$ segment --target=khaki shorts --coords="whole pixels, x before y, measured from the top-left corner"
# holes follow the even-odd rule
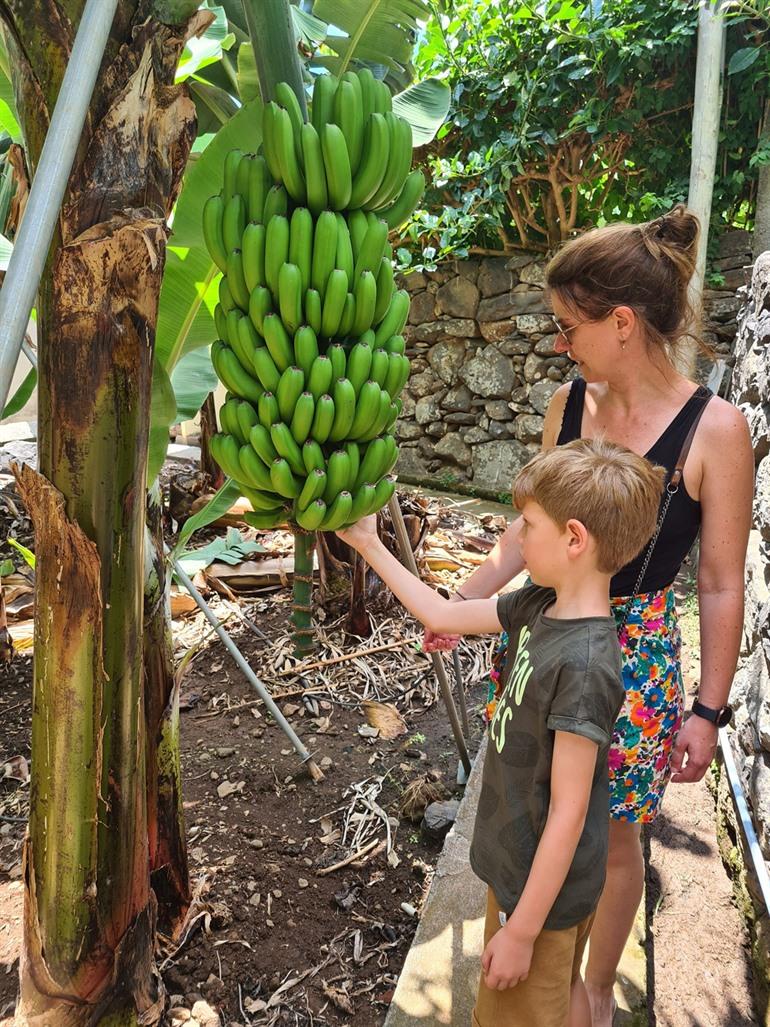
[[[571,985],[579,976],[582,959],[594,914],[578,924],[565,930],[543,930],[535,941],[531,966],[527,979],[504,991],[491,990],[486,986],[482,972],[476,1003],[472,1016],[472,1027],[564,1027],[567,1021]],[[485,946],[501,927],[499,917],[500,908],[490,888],[488,894],[484,941]]]

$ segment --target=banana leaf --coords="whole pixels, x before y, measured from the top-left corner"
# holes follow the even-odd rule
[[[322,62],[336,75],[342,75],[353,60],[386,66],[389,70],[388,77],[398,88],[404,88],[414,77],[412,55],[419,24],[428,21],[430,10],[427,0],[315,0],[312,12],[314,16],[344,32],[342,36],[329,33],[325,45],[334,52],[334,56],[324,58]]]
[[[209,503],[186,521],[179,534],[178,539],[172,554],[172,558],[176,559],[183,550],[188,540],[196,530],[206,526],[228,511],[240,496],[240,486],[235,482],[228,478]]]
[[[10,399],[0,415],[0,420],[10,417],[19,412],[25,405],[31,396],[35,388],[37,381],[37,372],[33,366],[30,370],[15,393]]]
[[[215,390],[219,382],[211,362],[209,348],[205,347],[188,352],[176,366],[171,375],[171,382],[176,400],[176,413],[178,421],[189,420],[195,417],[209,393]]]
[[[214,15],[214,20],[202,35],[188,40],[177,68],[175,79],[177,83],[190,77],[203,68],[220,60],[224,51],[229,49],[235,42],[235,35],[228,30],[228,24],[224,8],[220,6],[210,8]]]
[[[431,142],[446,118],[449,108],[451,96],[450,89],[445,82],[435,78],[429,78],[412,85],[394,97],[392,102],[394,113],[408,121],[412,127],[413,145],[419,147]]]

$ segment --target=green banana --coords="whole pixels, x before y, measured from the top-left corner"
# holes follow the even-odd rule
[[[215,460],[227,476],[237,481],[242,476],[238,458],[239,442],[232,434],[223,433],[212,436],[210,443],[210,450]]]
[[[238,192],[237,186],[238,172],[243,156],[241,149],[234,148],[225,157],[223,169],[223,195],[226,203]]]
[[[363,156],[353,181],[350,202],[350,208],[367,207],[368,203],[380,188],[387,169],[390,135],[384,116],[375,112],[369,119],[366,128]]]
[[[347,146],[342,130],[335,123],[329,123],[324,126],[320,133],[323,159],[327,183],[329,207],[333,210],[345,210],[348,205],[352,189],[351,169]]]
[[[281,169],[278,157],[277,143],[275,137],[275,122],[278,105],[272,100],[263,107],[262,122],[262,148],[265,160],[271,176],[275,182],[281,181]]]
[[[351,210],[347,216],[347,223],[349,231],[354,258],[356,259],[361,248],[361,245],[368,229],[368,224],[367,217],[363,210]]]
[[[282,508],[276,511],[258,512],[247,512],[243,514],[243,518],[247,524],[259,530],[268,530],[278,527],[286,522],[286,515]]]
[[[328,278],[335,266],[337,245],[337,221],[333,211],[323,211],[319,216],[316,222],[313,246],[313,255],[311,269],[311,285],[319,294],[323,301]]]
[[[321,330],[322,308],[321,296],[318,290],[311,288],[305,292],[305,317],[308,324],[318,336]]]
[[[256,288],[265,286],[265,247],[266,231],[265,226],[260,223],[250,222],[245,228],[241,244],[243,275],[248,293],[251,294]]]
[[[355,309],[356,311],[354,296],[349,291],[346,295],[341,319],[338,330],[338,335],[344,338],[350,335],[353,325],[355,317]]]
[[[410,169],[412,158],[412,143],[411,128],[405,120],[389,112],[385,117],[390,137],[388,163],[381,185],[369,202],[370,208],[376,210],[392,203],[400,194]]]
[[[393,295],[395,288],[392,260],[386,256],[382,256],[376,275],[377,296],[374,313],[373,323],[377,324],[384,317]]]
[[[253,425],[250,430],[248,437],[249,442],[255,450],[262,461],[269,467],[272,462],[278,455],[277,451],[272,441],[270,431],[261,422]]]
[[[204,205],[202,216],[202,227],[205,245],[212,259],[221,272],[225,272],[226,268],[227,254],[222,232],[222,226],[225,202],[221,194],[209,198]]]
[[[297,500],[296,505],[298,510],[304,510],[313,502],[317,499],[322,497],[326,485],[327,475],[323,470],[315,469],[307,475],[302,491]]]
[[[294,356],[292,344],[283,321],[277,313],[270,313],[263,319],[263,329],[266,345],[277,369],[282,374],[294,363]]]
[[[334,385],[333,395],[335,411],[334,421],[329,436],[330,442],[340,441],[347,437],[351,425],[355,416],[356,400],[355,390],[347,378],[342,377],[337,379]]]
[[[302,126],[304,123],[304,118],[298,97],[292,87],[286,81],[281,81],[276,84],[275,89],[275,96],[278,103],[283,106],[288,114],[290,119],[296,147],[299,147],[299,137]]]
[[[357,78],[355,85],[343,76],[337,89],[334,99],[334,120],[339,128],[345,141],[349,157],[349,163],[351,174],[355,174],[360,162],[363,145],[364,129],[361,102],[361,90]]]
[[[327,394],[322,394],[316,401],[315,413],[311,430],[312,439],[319,443],[323,443],[328,440],[335,418],[335,405],[332,396]]]
[[[422,171],[416,170],[408,175],[400,194],[392,205],[379,211],[379,215],[387,224],[390,231],[395,230],[401,227],[417,206],[425,190],[425,179]]]
[[[344,347],[338,343],[334,343],[327,348],[326,356],[330,359],[332,366],[332,382],[346,376],[346,356]]]
[[[287,216],[288,208],[288,193],[282,184],[277,184],[270,188],[266,196],[263,214],[263,223],[267,226],[273,216]]]
[[[348,482],[345,487],[352,492],[353,484],[357,476],[360,465],[360,451],[357,442],[351,441],[345,443],[345,450],[349,459],[349,473]]]
[[[245,227],[245,207],[241,195],[235,194],[225,204],[222,220],[222,237],[225,249],[228,254],[234,249],[239,248]]]
[[[270,431],[271,440],[279,456],[287,461],[293,473],[303,476],[305,472],[301,451],[293,436],[288,424],[281,422],[277,422],[271,426]]]
[[[234,308],[227,316],[226,323],[226,332],[224,339],[236,355],[244,370],[250,373],[251,365],[250,353],[248,357],[241,348],[238,330],[239,324],[242,316],[238,308]]]
[[[289,250],[289,223],[286,217],[282,215],[276,215],[267,223],[265,247],[265,278],[275,303],[279,302],[279,275],[282,265],[287,262]]]
[[[292,473],[290,465],[284,458],[279,457],[270,465],[270,477],[273,489],[282,496],[292,499],[296,499],[299,495],[301,491],[301,486],[298,480]]]
[[[290,115],[284,108],[279,107],[274,115],[273,128],[273,136],[282,180],[290,196],[295,203],[304,204],[307,198],[307,194],[304,176],[299,161],[297,148],[299,141],[299,135],[296,143]]]
[[[285,369],[282,374],[276,390],[276,397],[282,419],[286,424],[290,423],[298,398],[304,390],[304,375],[300,367],[292,366]]]
[[[266,390],[260,398],[257,409],[260,422],[264,428],[268,429],[276,422],[280,419],[280,414],[277,401],[272,391]]]
[[[387,454],[384,466],[383,474],[389,473],[396,463],[399,455],[397,443],[392,435],[385,435],[384,438]]]
[[[326,516],[326,504],[320,499],[316,499],[309,504],[305,509],[300,509],[296,511],[295,516],[296,521],[298,525],[308,531],[314,531],[318,529]]]
[[[302,286],[302,277],[299,267],[295,264],[287,262],[282,265],[279,271],[278,282],[279,303],[281,318],[286,329],[293,333],[297,330],[303,321],[302,302],[303,291]]]
[[[327,283],[322,312],[321,335],[327,338],[332,338],[337,334],[342,316],[347,295],[348,279],[346,273],[339,269],[333,269],[330,274]]]
[[[385,349],[381,348],[376,348],[373,352],[372,363],[369,375],[381,388],[385,388],[385,383],[389,367],[389,355]]]
[[[244,444],[239,451],[239,461],[243,476],[241,480],[252,487],[269,492],[273,491],[271,479],[268,468],[261,460],[250,444]]]
[[[367,226],[367,230],[361,242],[355,265],[354,277],[358,277],[365,271],[369,271],[374,275],[380,270],[380,262],[383,256],[384,248],[387,241],[388,228],[385,222],[378,218],[373,217]]]
[[[338,84],[337,78],[330,74],[320,74],[315,78],[313,92],[311,112],[312,124],[320,135],[322,127],[333,120],[334,106],[334,97]]]
[[[362,386],[368,379],[372,361],[373,352],[371,347],[366,343],[360,341],[353,346],[347,358],[346,374],[358,395]]]
[[[244,365],[249,373],[253,377],[255,373],[254,364],[254,355],[257,349],[263,348],[264,343],[254,328],[249,318],[243,317],[238,321],[237,330],[238,349],[233,345],[237,355],[247,361]]]
[[[360,437],[360,441],[367,442],[381,434],[390,415],[391,399],[387,392],[380,390],[378,399],[376,415],[371,425]]]
[[[374,509],[379,510],[387,504],[395,492],[396,482],[394,478],[386,477],[382,477],[375,487],[375,496]]]
[[[388,339],[401,332],[405,324],[409,311],[409,294],[404,290],[398,290],[394,295],[384,317],[375,330],[375,347],[382,347]]]
[[[301,290],[304,295],[310,284],[313,247],[313,218],[310,210],[304,207],[297,207],[292,214],[290,224],[289,262],[297,266],[301,274]]]
[[[294,362],[302,369],[306,380],[309,384],[313,365],[319,354],[317,337],[310,325],[303,325],[296,330],[294,337]],[[328,391],[324,388],[322,392]]]
[[[225,314],[227,314],[236,307],[226,276],[224,276],[220,279],[219,290],[219,302]]]
[[[325,473],[326,465],[320,445],[314,438],[307,439],[302,448],[303,463],[308,476],[315,470],[320,470]]]
[[[248,310],[249,316],[252,323],[258,332],[263,335],[263,325],[265,316],[273,311],[272,297],[269,290],[263,286],[257,286],[251,294]]]
[[[333,531],[342,527],[348,521],[352,504],[352,497],[349,491],[344,490],[338,494],[331,506],[327,508],[326,515],[320,524],[320,529],[326,531]]]
[[[331,503],[342,490],[347,489],[350,478],[350,463],[348,453],[341,449],[336,449],[330,455],[327,461],[326,474],[326,483],[322,498],[327,504]]]
[[[225,340],[227,333],[227,315],[225,312],[223,307],[219,303],[215,306],[214,313],[214,322],[218,338]]]
[[[406,346],[405,340],[403,335],[397,334],[388,339],[383,348],[389,353],[394,353],[404,355]]]
[[[354,490],[358,489],[362,484],[367,483],[375,484],[383,474],[389,454],[389,448],[383,437],[372,439],[366,448],[354,485]]]
[[[251,488],[251,486],[241,485],[241,492],[250,502],[254,511],[259,512],[278,511],[283,505],[283,500],[272,491],[266,492]]]
[[[369,483],[364,483],[354,494],[348,522],[350,524],[355,523],[367,514],[369,510],[373,505],[375,497],[375,488],[373,484]]]
[[[315,401],[318,401],[319,397],[329,393],[333,379],[333,367],[331,359],[325,355],[319,355],[312,363],[308,379],[308,389],[314,397]],[[300,366],[305,367],[300,362]]]
[[[305,391],[298,397],[290,425],[291,434],[296,442],[301,445],[306,441],[311,429],[315,410],[315,401],[311,392]]]
[[[362,115],[365,125],[370,117],[376,110],[376,98],[375,94],[376,86],[374,76],[370,69],[365,67],[357,71],[361,91],[362,101]]]
[[[375,79],[376,93],[375,111],[382,113],[386,113],[392,111],[392,97],[389,89],[383,80]]]
[[[260,155],[253,158],[249,166],[249,176],[247,198],[248,217],[249,221],[262,224],[263,220],[265,203],[268,191],[271,186],[270,174],[264,157]]]
[[[394,353],[389,355],[388,372],[383,387],[387,391],[390,396],[391,400],[396,400],[407,381],[410,369],[410,360],[404,355]]]
[[[336,267],[346,273],[349,282],[353,280],[354,262],[352,244],[349,231],[346,220],[342,214],[338,212],[336,215],[337,226],[338,232],[337,236]]]
[[[305,171],[308,208],[316,218],[327,206],[328,194],[325,169],[320,138],[318,132],[313,124],[307,123],[302,126],[300,138]]]
[[[399,415],[399,409],[395,401],[391,401],[388,417],[385,423],[385,431],[388,432],[392,429]]]
[[[219,418],[222,429],[225,433],[236,436],[242,442],[246,441],[242,437],[240,425],[238,421],[237,414],[238,405],[241,401],[234,397],[226,401],[219,410]]]
[[[244,276],[241,249],[233,249],[228,255],[227,262],[227,277],[231,293],[236,303],[244,312],[248,310],[250,298],[250,292],[246,284]]]
[[[253,355],[253,361],[256,375],[264,389],[269,392],[274,393],[277,388],[280,378],[280,373],[267,347],[260,347]]]
[[[361,438],[372,426],[378,414],[381,389],[375,381],[369,380],[363,384],[358,395],[355,415],[347,435],[354,440]]]
[[[250,166],[254,158],[254,154],[248,153],[243,156],[238,166],[236,177],[236,185],[235,192],[241,195],[244,201],[247,217],[248,215],[248,195],[250,172]]]
[[[214,342],[211,348],[211,357],[214,368],[219,378],[233,394],[256,403],[263,391],[258,384],[243,368],[234,352],[222,342]]]
[[[360,336],[372,326],[376,301],[376,281],[371,271],[365,270],[355,278],[354,289],[355,312],[351,331],[354,336]]]

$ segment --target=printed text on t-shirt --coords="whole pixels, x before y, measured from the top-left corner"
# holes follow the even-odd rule
[[[526,625],[521,628],[519,635],[517,651],[505,687],[497,705],[496,710],[490,725],[490,734],[498,753],[502,753],[505,743],[506,724],[513,716],[512,702],[517,706],[521,705],[527,683],[533,672],[529,652],[526,646],[532,633]]]

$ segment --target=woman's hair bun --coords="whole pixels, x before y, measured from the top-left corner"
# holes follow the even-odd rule
[[[651,254],[657,259],[663,254],[676,261],[676,256],[685,256],[694,262],[700,228],[698,218],[682,204],[677,204],[672,210],[651,221],[639,226],[644,243]]]

